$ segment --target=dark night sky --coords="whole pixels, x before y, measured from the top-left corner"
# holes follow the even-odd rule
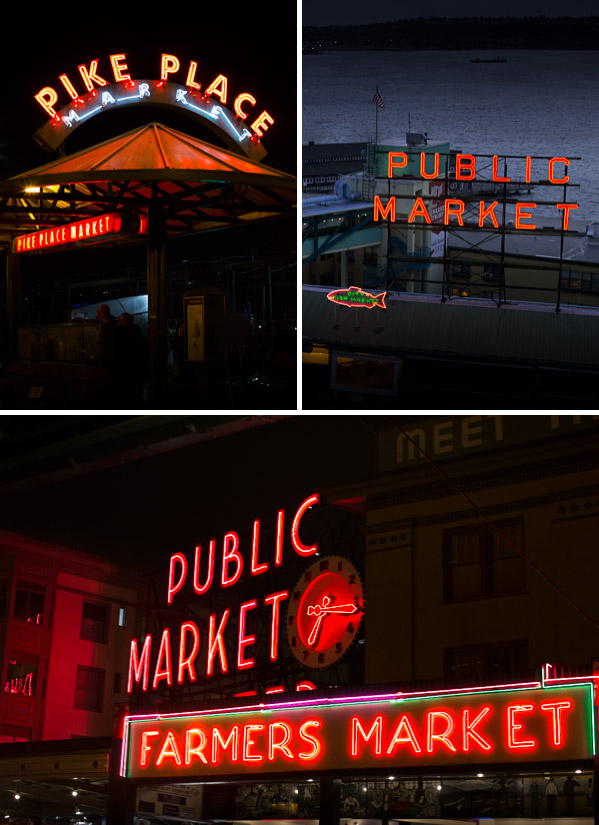
[[[572,16],[576,17],[597,15],[597,6],[595,0],[576,0],[566,5],[560,0],[545,0],[542,4],[537,0],[505,0],[499,3],[481,3],[474,0],[449,4],[444,0],[428,0],[424,3],[417,4],[403,0],[379,0],[375,3],[366,3],[361,0],[303,0],[303,25],[348,25],[364,23],[372,23],[421,17],[514,16]]]
[[[232,529],[247,538],[254,518],[264,518],[264,526],[275,524],[278,507],[295,508],[320,485],[373,474],[376,465],[377,443],[371,428],[375,423],[352,416],[292,416],[254,429],[215,438],[190,446],[95,471],[5,494],[0,497],[1,529],[102,555],[106,558],[144,564],[151,568],[163,565],[175,548],[187,548]],[[73,452],[72,466],[79,466],[83,457]]]

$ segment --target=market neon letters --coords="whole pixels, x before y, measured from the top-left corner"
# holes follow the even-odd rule
[[[592,684],[579,684],[566,686],[490,689],[440,696],[411,694],[397,700],[386,697],[360,697],[308,699],[184,714],[151,715],[127,718],[125,746],[128,760],[123,763],[123,773],[131,777],[154,776],[175,776],[195,771],[201,776],[237,774],[256,766],[261,772],[308,769],[337,770],[359,767],[370,768],[535,762],[554,759],[591,759],[593,754]]]
[[[156,690],[165,685],[194,683],[201,677],[211,678],[217,673],[227,673],[231,667],[241,671],[255,667],[257,636],[248,630],[248,618],[253,611],[264,611],[270,626],[269,656],[271,661],[278,660],[279,650],[281,605],[289,598],[289,590],[283,589],[266,595],[261,600],[253,599],[240,605],[235,616],[231,617],[231,608],[209,614],[207,633],[202,637],[194,621],[183,622],[176,628],[165,627],[158,640],[148,633],[142,641],[131,639],[127,692]],[[242,541],[235,531],[226,532],[222,540],[220,558],[217,560],[217,541],[213,537],[208,543],[207,558],[202,553],[202,545],[196,545],[193,566],[182,552],[173,553],[170,558],[167,588],[167,602],[171,605],[190,577],[194,594],[201,596],[208,592],[219,576],[221,589],[233,587],[246,572],[255,577],[282,565],[285,534],[285,510],[278,510],[276,518],[276,527],[270,555],[261,543],[261,528],[259,518],[253,521],[251,548],[245,561],[241,548]],[[319,495],[314,493],[301,502],[292,519],[289,534],[289,542],[299,556],[311,556],[318,551],[318,543],[306,544],[300,537],[302,521],[309,509],[319,502]],[[229,628],[237,631],[234,638]]]
[[[96,96],[95,88],[108,85],[109,81],[102,75],[98,74],[98,59],[94,58],[89,65],[80,64],[78,68],[85,91],[79,92],[75,84],[65,72],[58,78],[72,101],[83,103],[84,96],[89,95]],[[115,83],[131,83],[131,76],[125,53],[109,54],[109,62]],[[59,99],[57,91],[51,86],[44,86],[34,97],[53,121],[60,118],[55,108]],[[225,74],[218,74],[208,85],[203,93],[206,97],[215,96],[223,105],[227,104],[229,79]],[[182,67],[181,62],[176,55],[163,53],[160,60],[160,83],[165,82],[179,73]],[[244,121],[249,115],[248,107],[253,108],[256,104],[256,98],[245,90],[236,96],[233,105],[235,116]],[[274,118],[264,109],[251,124],[250,128],[257,139],[261,138],[266,130],[275,123]],[[201,89],[201,85],[196,79],[198,63],[191,60],[187,69],[185,84],[188,89],[198,93]]]
[[[444,201],[443,225],[457,225],[466,227],[476,225],[482,227],[485,223],[485,219],[489,218],[494,227],[498,228],[499,224],[494,210],[498,206],[498,202],[494,201],[488,204],[481,200],[478,204],[478,223],[465,222],[463,218],[466,202],[460,199],[449,198]],[[396,196],[391,196],[385,204],[377,194],[374,199],[374,221],[387,220],[394,222],[398,219]],[[536,224],[527,222],[534,216],[531,210],[536,209],[537,203],[517,203],[514,228],[525,230],[536,230]],[[427,224],[436,225],[432,223],[425,201],[422,197],[417,197],[408,215],[403,217],[399,216],[403,222],[411,224],[419,217],[423,217]],[[559,211],[563,211],[563,230],[568,230],[571,210],[579,209],[576,203],[555,203],[555,208]]]
[[[463,216],[467,205],[475,208],[474,202],[455,198],[444,198],[443,223],[438,220],[432,221],[426,201],[434,201],[433,197],[425,194],[416,198],[411,208],[404,208],[399,218],[402,223],[412,224],[417,218],[423,218],[427,224],[438,226],[458,225],[468,227],[477,225],[471,221],[465,222]],[[420,152],[417,165],[420,179],[433,180],[444,177],[447,173],[441,168],[440,153]],[[571,162],[567,157],[551,157],[547,163],[547,182],[554,185],[566,185],[570,178],[566,171]],[[459,181],[472,181],[476,179],[477,159],[475,155],[458,153],[455,156],[455,179]],[[395,196],[389,196],[385,204],[379,195],[374,196],[374,221],[385,220],[392,222],[398,221],[398,207]],[[517,203],[514,226],[518,230],[534,231],[537,225],[532,222],[533,210],[537,208],[537,203]],[[487,204],[481,199],[478,205],[478,226],[482,227],[490,222],[494,228],[500,228],[495,209],[499,204],[498,200]],[[387,178],[397,177],[394,170],[405,169],[410,162],[410,153],[406,152],[387,152]],[[491,182],[511,184],[512,178],[507,173],[507,158],[503,164],[503,174],[500,168],[501,157],[493,154]],[[564,231],[568,230],[571,210],[579,208],[577,203],[554,203],[555,208],[563,213],[562,224]],[[525,156],[523,182],[532,183],[532,156]],[[516,180],[522,180],[521,173]]]

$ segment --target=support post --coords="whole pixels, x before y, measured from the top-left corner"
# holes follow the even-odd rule
[[[340,815],[341,780],[330,777],[322,777],[320,780],[320,806],[319,825],[339,825]]]
[[[149,403],[151,408],[162,408],[164,401],[167,374],[166,331],[166,238],[164,216],[155,196],[155,182],[152,200],[148,209],[147,265],[148,313],[148,373]]]
[[[133,825],[136,802],[136,786],[132,784],[125,778],[120,776],[119,771],[121,759],[121,751],[123,740],[115,736],[112,741],[112,746],[110,754],[106,825]]]
[[[16,360],[18,356],[18,332],[20,313],[19,314],[20,300],[20,256],[14,254],[9,243],[6,253],[6,292],[7,314],[7,356],[9,361]]]

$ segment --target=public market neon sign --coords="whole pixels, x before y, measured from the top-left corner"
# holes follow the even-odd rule
[[[457,198],[444,198],[442,226],[456,225],[467,228],[471,226],[499,228],[499,222],[495,211],[500,202],[496,200],[487,203],[483,200],[479,201],[477,223],[470,222],[464,223],[465,200]],[[554,185],[566,185],[570,179],[567,170],[571,161],[564,157],[552,157],[547,164],[548,183]],[[474,181],[476,177],[476,156],[468,154],[456,154],[455,181]],[[533,211],[537,206],[536,202],[518,202],[516,206],[514,225],[515,229],[534,231],[537,226],[531,221],[534,217]],[[439,153],[434,154],[420,153],[420,177],[425,180],[433,180],[444,176],[440,168]],[[396,221],[396,196],[389,196],[385,205],[377,194],[374,199],[374,221],[385,220]],[[423,218],[427,224],[437,226],[432,220],[423,197],[416,197],[407,219],[407,223],[413,223],[418,217]],[[408,152],[389,152],[387,163],[387,178],[394,178],[394,170],[406,167],[409,162]],[[562,216],[563,231],[567,231],[569,227],[570,212],[579,208],[577,203],[554,203],[555,207]],[[492,182],[509,184],[513,179],[507,175],[501,175],[498,168],[499,156],[494,155],[492,159]],[[526,156],[525,161],[523,182],[528,184],[532,183],[532,156]],[[433,170],[427,170],[427,159],[433,157]]]
[[[248,620],[254,611],[265,612],[270,628],[269,655],[271,663],[279,657],[279,630],[281,609],[293,593],[285,589],[272,592],[260,600],[254,598],[242,603],[235,618],[229,606],[220,613],[210,613],[207,638],[202,640],[196,623],[190,620],[182,623],[178,629],[179,644],[173,644],[170,627],[165,627],[158,642],[148,633],[140,643],[135,637],[131,642],[127,692],[156,690],[165,685],[170,686],[196,682],[200,676],[211,678],[234,669],[241,671],[255,667],[256,635],[248,630]],[[209,539],[208,547],[196,546],[193,560],[189,561],[183,552],[174,553],[170,559],[167,589],[167,603],[172,605],[186,583],[191,584],[195,595],[201,596],[218,587],[225,589],[235,586],[245,575],[258,576],[282,566],[286,531],[285,510],[278,510],[274,542],[268,559],[260,539],[261,527],[259,518],[253,521],[251,547],[246,554],[247,564],[240,549],[241,539],[235,531],[227,532],[219,543],[218,554],[216,538]],[[319,544],[305,545],[300,538],[300,527],[306,512],[319,501],[318,493],[308,497],[300,504],[287,528],[292,548],[298,556],[308,558],[317,553]],[[235,652],[232,658],[226,644],[230,624],[237,628],[234,639]],[[318,633],[313,645],[318,644]]]
[[[593,685],[589,683],[547,687],[535,684],[473,689],[424,696],[420,694],[393,694],[277,703],[183,714],[154,714],[126,717],[121,775],[137,778],[193,775],[207,778],[251,772],[267,773],[428,766],[507,763],[592,758],[594,752]]]
[[[226,108],[231,97],[228,76],[219,73],[204,89],[197,79],[197,63],[190,60],[184,84],[170,82],[181,72],[181,62],[176,55],[161,54],[160,80],[132,80],[125,53],[109,55],[110,69],[98,69],[98,58],[78,66],[80,78],[74,82],[67,74],[60,74],[59,79],[69,99],[68,103],[57,111],[59,96],[57,89],[52,86],[45,86],[35,95],[35,99],[51,119],[36,135],[36,140],[52,149],[56,148],[74,128],[97,114],[108,110],[141,103],[172,107],[203,118],[211,125],[224,132],[229,140],[249,154],[275,121],[265,109],[254,119],[252,111],[257,105],[257,99],[247,91],[236,94],[232,102],[233,110]]]

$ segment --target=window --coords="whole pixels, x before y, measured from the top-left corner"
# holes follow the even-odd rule
[[[80,709],[92,711],[102,711],[105,673],[104,670],[78,665],[77,672],[75,694],[74,707]]]
[[[445,650],[446,673],[448,677],[464,683],[471,680],[494,678],[492,679],[518,678],[527,671],[528,664],[527,641],[517,641],[450,649]]]
[[[41,624],[43,619],[44,599],[44,593],[43,589],[36,589],[32,586],[19,583],[16,589],[14,607],[14,618],[19,620],[37,624]]]
[[[449,600],[465,600],[489,596],[523,592],[525,588],[525,563],[523,558],[495,531],[486,524],[479,524],[478,526],[446,531],[444,535],[444,599]],[[522,547],[523,531],[522,519],[496,523],[499,530],[518,547]]]
[[[580,289],[580,272],[572,270],[563,270],[561,274],[560,283],[562,287],[574,289]]]
[[[103,643],[107,643],[108,619],[108,605],[94,602],[90,602],[84,601],[82,615],[80,637],[82,639]]]
[[[35,696],[37,668],[37,658],[31,657],[24,653],[18,654],[9,653],[5,686],[4,691],[6,693],[19,694],[27,696]],[[31,662],[26,660],[31,658]]]

